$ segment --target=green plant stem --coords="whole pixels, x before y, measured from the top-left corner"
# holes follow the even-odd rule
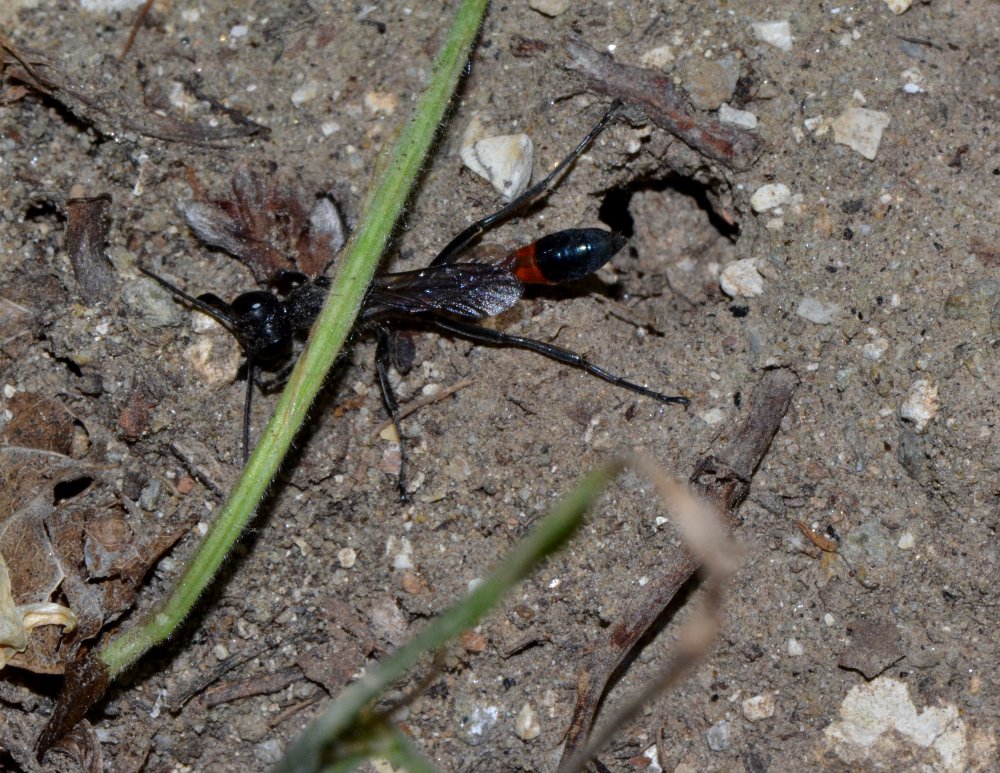
[[[353,734],[368,705],[410,670],[424,654],[433,652],[464,631],[476,625],[486,612],[490,609],[543,559],[559,549],[572,535],[581,523],[584,515],[610,480],[621,470],[621,463],[612,463],[588,474],[531,532],[495,570],[463,600],[431,621],[423,630],[404,644],[389,657],[344,691],[330,707],[299,736],[275,769],[276,773],[312,773],[337,762],[337,745],[348,731]],[[354,747],[340,749],[352,757],[358,751]]]
[[[248,523],[269,486],[337,356],[346,341],[391,232],[408,197],[459,80],[476,37],[488,0],[464,0],[455,16],[451,30],[436,58],[428,86],[388,157],[387,169],[368,197],[359,226],[346,247],[328,297],[309,342],[294,369],[272,417],[229,498],[167,599],[127,630],[105,643],[97,653],[113,678],[174,631],[215,576],[224,559]]]

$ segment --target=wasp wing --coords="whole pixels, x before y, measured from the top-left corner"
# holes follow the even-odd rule
[[[392,310],[412,313],[429,311],[444,312],[475,319],[493,316],[512,307],[522,295],[523,285],[506,265],[483,263],[439,264],[414,271],[387,274],[377,277],[366,300],[366,308],[377,313]]]

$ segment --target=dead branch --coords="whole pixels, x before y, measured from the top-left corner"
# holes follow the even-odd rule
[[[763,143],[756,135],[694,113],[689,108],[689,100],[685,91],[674,84],[668,74],[657,70],[640,68],[616,63],[610,54],[601,53],[576,37],[571,37],[566,44],[569,60],[565,67],[581,74],[586,80],[588,91],[622,99],[628,104],[640,108],[653,123],[672,134],[703,155],[735,170],[745,170],[754,163],[762,151]]]
[[[260,125],[226,127],[212,127],[147,110],[137,112],[134,95],[122,88],[109,90],[93,82],[78,80],[59,67],[47,56],[41,52],[25,48],[16,48],[6,37],[0,36],[0,68],[7,78],[20,82],[37,92],[58,102],[75,115],[103,135],[120,139],[129,132],[168,141],[205,145],[217,144],[231,139],[253,135],[260,131]]]
[[[577,699],[559,769],[568,770],[590,735],[601,700],[611,677],[668,606],[682,586],[690,579],[702,564],[702,558],[685,547],[660,576],[648,585],[619,622],[609,627],[606,634],[593,645],[589,658],[577,677]],[[752,392],[748,401],[748,415],[733,440],[716,454],[708,454],[699,461],[689,479],[692,487],[720,510],[732,529],[739,524],[736,511],[749,491],[751,477],[762,459],[790,404],[798,379],[790,370],[778,369],[767,372]],[[686,669],[693,650],[686,649],[666,674],[682,673]]]

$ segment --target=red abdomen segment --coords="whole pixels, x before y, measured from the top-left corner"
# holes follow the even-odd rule
[[[519,280],[526,284],[553,284],[578,279],[591,274],[610,260],[626,243],[625,237],[599,229],[569,229],[549,234],[515,251],[513,255],[514,263],[512,270]]]

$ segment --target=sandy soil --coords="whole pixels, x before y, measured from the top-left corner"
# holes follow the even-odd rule
[[[631,237],[627,248],[589,283],[528,298],[496,322],[508,331],[554,341],[665,392],[689,395],[690,409],[659,405],[523,351],[483,348],[420,330],[414,367],[397,382],[404,402],[468,378],[469,386],[405,419],[415,501],[398,504],[373,364],[374,344],[363,339],[327,394],[274,496],[228,564],[226,575],[178,637],[151,655],[93,716],[109,770],[252,770],[265,768],[355,670],[406,638],[463,592],[584,472],[617,453],[648,452],[682,479],[700,456],[726,441],[748,408],[743,398],[769,366],[793,368],[802,384],[740,512],[744,564],[730,586],[722,638],[691,678],[621,730],[600,760],[611,769],[724,770],[855,769],[996,770],[1000,677],[997,638],[1000,446],[995,446],[1000,328],[1000,103],[1000,3],[923,1],[895,16],[887,4],[578,2],[551,18],[518,1],[494,4],[455,107],[386,265],[419,267],[461,227],[498,205],[496,193],[457,159],[464,129],[476,115],[496,134],[526,132],[535,143],[536,178],[579,140],[607,104],[564,67],[569,32],[626,64],[661,67],[695,94],[705,118],[723,102],[756,115],[764,152],[742,172],[703,158],[660,129],[622,122],[607,131],[543,206],[497,230],[495,240],[512,245],[558,228],[605,223]],[[109,118],[100,125],[30,94],[0,107],[2,153],[0,296],[31,308],[37,322],[0,359],[6,401],[20,391],[56,397],[88,429],[94,461],[120,465],[123,490],[135,495],[159,479],[163,492],[146,513],[152,530],[163,511],[192,524],[209,520],[238,471],[243,389],[238,345],[224,332],[170,299],[134,269],[149,266],[191,292],[232,297],[254,285],[247,267],[199,243],[178,212],[195,179],[218,199],[239,165],[300,181],[308,195],[329,193],[353,225],[378,151],[409,112],[442,36],[447,3],[157,2],[124,63],[115,62],[136,12],[87,12],[74,2],[43,2],[4,12],[12,41],[45,52],[76,78],[124,94],[139,116],[155,110],[226,128],[235,125],[208,98],[269,128],[271,133],[208,145],[154,140]],[[575,698],[575,676],[589,645],[676,556],[679,540],[647,485],[629,473],[611,489],[579,538],[445,658],[443,670],[399,718],[442,770],[553,770]],[[64,199],[111,193],[113,297],[85,298],[65,252]],[[610,692],[604,711],[657,672],[701,593],[693,584]],[[5,713],[24,712],[39,729],[59,683],[6,673]],[[873,160],[836,140],[845,111],[862,107],[889,117]],[[194,527],[154,571],[138,603],[144,609],[167,587],[198,538]],[[720,289],[719,271],[738,259],[762,280],[760,294],[730,299]],[[859,740],[847,723],[860,690],[889,731]],[[754,22],[790,21],[788,51],[759,39]],[[149,421],[132,434],[120,422],[137,393],[149,398]],[[779,208],[753,211],[750,196],[768,183],[788,186]],[[795,522],[840,539],[837,554],[821,553]],[[262,427],[274,397],[255,401],[254,428]],[[537,717],[538,735],[523,722],[526,704]]]

